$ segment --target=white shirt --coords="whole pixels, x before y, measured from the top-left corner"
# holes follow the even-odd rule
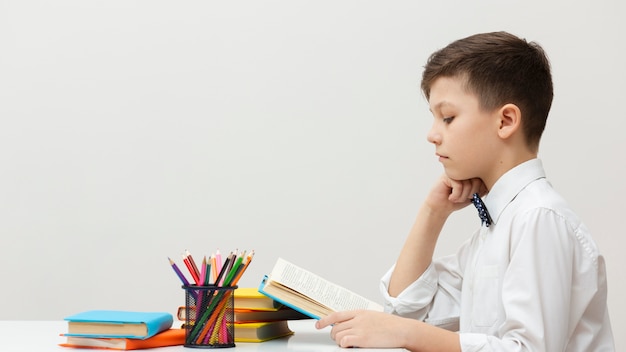
[[[513,168],[498,180],[483,200],[494,222],[488,227],[482,226],[455,254],[433,261],[424,274],[396,297],[389,296],[387,289],[393,267],[382,277],[381,286],[387,312],[422,320],[430,324],[460,332],[461,351],[577,351],[615,351],[606,300],[607,294],[605,263],[587,228],[546,180],[541,160],[533,159]]]

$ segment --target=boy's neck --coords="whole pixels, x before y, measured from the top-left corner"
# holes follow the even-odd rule
[[[503,157],[496,159],[493,165],[491,173],[483,178],[483,181],[488,190],[490,190],[500,177],[510,170],[519,165],[527,161],[537,158],[537,153],[528,152],[526,153],[519,153],[515,155],[511,155],[507,157]]]

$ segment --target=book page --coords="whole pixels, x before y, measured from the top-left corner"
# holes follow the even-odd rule
[[[315,300],[330,308],[335,311],[363,309],[382,311],[382,306],[359,295],[347,289],[286,261],[285,259],[279,258],[270,276],[270,280],[275,281]]]

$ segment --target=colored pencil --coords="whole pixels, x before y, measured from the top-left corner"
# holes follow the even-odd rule
[[[221,269],[221,256],[220,254],[220,258],[218,263],[217,254],[213,254],[211,255],[212,275],[214,281],[217,278],[218,274]]]
[[[172,267],[176,274],[185,286],[189,286],[189,282],[172,259],[168,257],[171,267]]]
[[[230,266],[230,270],[229,270],[227,275],[223,282],[224,286],[230,286],[233,278],[236,272],[240,266],[243,259],[243,254],[238,256],[237,256],[232,266]]]
[[[195,298],[196,314],[195,324],[188,333],[186,341],[192,344],[211,343],[209,344],[230,342],[229,332],[225,315],[225,307],[232,298],[233,291],[242,275],[250,264],[254,255],[254,249],[248,253],[244,250],[240,252],[237,250],[231,251],[222,262],[220,250],[210,256],[203,256],[201,268],[197,267],[189,251],[185,250],[182,256],[183,261],[197,286],[204,286],[204,288],[187,288],[189,294],[193,294]],[[184,285],[193,287],[173,260],[168,257],[171,266]]]
[[[223,266],[222,267],[215,280],[214,283],[217,286],[219,286],[221,282],[230,261],[231,260],[231,256],[229,255],[226,259]]]
[[[223,263],[223,261],[221,253],[219,249],[220,248],[218,248],[215,253],[215,265],[216,263],[215,272],[215,276],[213,277],[217,277],[217,275],[221,270]]]
[[[231,283],[231,286],[237,285],[237,284],[239,280],[242,276],[252,260],[255,252],[253,250],[247,255],[246,260],[242,265],[237,273],[236,273],[234,278]]]
[[[209,284],[207,283],[209,282],[205,281],[206,273],[206,256],[204,256],[201,264],[200,273],[200,277],[199,275],[200,281],[200,285],[204,285]]]
[[[205,271],[204,284],[209,286],[210,282],[212,264],[212,260],[210,257],[209,260],[206,261],[205,266]]]
[[[199,277],[198,275],[193,268],[193,267],[187,256],[183,255],[183,261],[188,269],[191,275],[195,282],[197,286],[198,285],[200,284]]]
[[[191,254],[188,250],[185,250],[186,255],[189,260],[194,271],[199,278],[200,276],[200,272]]]

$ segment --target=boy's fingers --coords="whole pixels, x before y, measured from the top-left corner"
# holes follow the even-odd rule
[[[315,325],[317,329],[321,329],[334,324],[338,323],[340,320],[340,314],[337,312],[333,313],[331,313],[331,314],[318,320]]]

